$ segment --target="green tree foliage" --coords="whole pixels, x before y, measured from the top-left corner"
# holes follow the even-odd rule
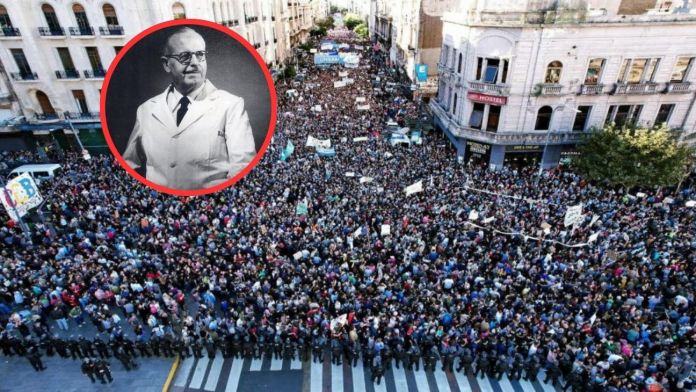
[[[358,15],[352,14],[346,14],[344,18],[343,18],[346,28],[353,30],[359,25],[363,23],[363,21]]]
[[[291,64],[290,64],[286,66],[284,72],[284,78],[287,79],[292,79],[296,76],[296,72],[295,67]]]
[[[362,38],[367,38],[369,34],[368,26],[364,23],[360,23],[362,24],[357,25],[354,30],[355,33]]]
[[[321,19],[317,20],[316,23],[316,27],[325,31],[326,31],[333,28],[334,26],[334,21],[333,17],[329,16],[328,17]]]
[[[578,148],[580,155],[572,160],[571,166],[575,171],[589,179],[629,188],[637,186],[653,187],[658,186],[671,186],[680,183],[692,170],[694,162],[694,149],[677,141],[673,132],[664,126],[655,129],[635,128],[618,128],[610,125],[602,129],[593,129]]]

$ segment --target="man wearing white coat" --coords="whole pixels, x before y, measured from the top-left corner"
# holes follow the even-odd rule
[[[162,58],[163,69],[172,77],[172,84],[162,93],[141,104],[137,111],[136,122],[123,155],[125,162],[135,169],[144,168],[146,178],[156,184],[178,190],[194,190],[212,187],[233,177],[249,164],[256,153],[253,135],[244,106],[244,100],[225,91],[216,89],[207,78],[206,47],[203,37],[192,29],[184,27],[172,34],[167,40]]]

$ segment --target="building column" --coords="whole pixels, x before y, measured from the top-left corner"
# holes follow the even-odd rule
[[[489,165],[495,165],[495,170],[500,170],[503,166],[505,155],[505,145],[491,145],[491,151]]]
[[[558,165],[560,158],[562,146],[560,145],[547,145],[542,157],[542,162],[541,164],[543,169],[550,169],[555,167]]]

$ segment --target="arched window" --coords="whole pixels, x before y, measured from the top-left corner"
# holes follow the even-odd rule
[[[458,58],[457,73],[461,73],[462,59],[462,55],[463,54],[459,53]]]
[[[45,3],[42,7],[42,11],[44,15],[49,29],[52,34],[56,33],[61,31],[61,27],[57,17],[53,8],[53,7]]]
[[[549,106],[543,106],[538,110],[535,127],[535,130],[549,130],[553,109]]]
[[[78,29],[82,32],[86,32],[87,33],[90,28],[89,22],[85,11],[83,7],[79,4],[74,4],[72,8],[74,14],[76,19]],[[87,35],[92,35],[90,34],[84,34]]]
[[[561,62],[557,61],[552,61],[547,67],[545,78],[545,83],[554,84],[559,84],[560,80],[562,68],[563,66]]]
[[[1,5],[0,6],[0,27],[13,27],[7,11],[5,7]]]
[[[39,89],[36,93],[36,98],[39,104],[42,114],[48,115],[55,114],[55,110],[51,103],[50,99],[48,97],[45,93],[40,90]]]
[[[453,115],[456,115],[458,99],[458,96],[456,92],[454,95],[453,101],[452,112]]]
[[[173,4],[172,9],[173,15],[173,19],[185,19],[186,17],[185,9],[183,5],[178,2]]]
[[[111,4],[106,4],[102,5],[104,6],[102,7],[107,26],[118,26],[119,22],[114,8]]]

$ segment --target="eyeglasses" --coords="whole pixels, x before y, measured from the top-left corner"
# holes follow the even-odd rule
[[[178,54],[170,55],[165,55],[162,57],[168,58],[172,58],[176,60],[183,65],[189,65],[194,54],[199,62],[205,62],[206,60],[207,51],[197,51],[195,52],[182,52]]]

